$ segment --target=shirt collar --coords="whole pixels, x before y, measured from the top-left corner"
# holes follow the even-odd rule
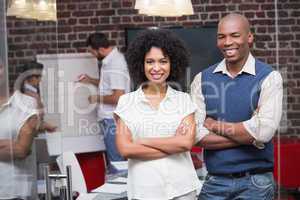
[[[118,50],[117,47],[114,47],[110,53],[106,56],[103,58],[102,63],[103,64],[105,65],[109,63],[111,59],[112,60],[114,57],[114,56]]]
[[[31,85],[27,83],[25,83],[24,86],[25,89],[31,92],[38,94],[38,89]]]
[[[137,91],[137,98],[138,102],[149,102],[149,101],[146,97],[143,90],[142,91],[142,86],[140,86]],[[164,99],[167,100],[167,99],[171,99],[175,97],[176,97],[176,93],[175,89],[174,89],[170,86],[168,86],[167,89],[166,95]]]
[[[255,68],[255,60],[251,53],[250,52],[246,62],[242,68],[242,70],[237,74],[240,74],[244,72],[255,76],[256,75]],[[213,73],[222,72],[222,73],[227,75],[231,77],[231,75],[227,69],[226,66],[225,59],[223,59],[218,65],[213,72]]]

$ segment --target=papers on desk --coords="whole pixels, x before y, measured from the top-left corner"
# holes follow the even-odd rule
[[[110,163],[115,167],[116,168],[118,169],[116,170],[128,170],[128,161],[115,161]]]
[[[127,191],[127,184],[117,184],[105,183],[105,184],[93,190],[92,191],[92,192],[97,193],[106,193],[115,194],[119,194],[123,193]]]
[[[121,184],[126,184],[127,182],[127,178],[123,177],[119,177],[108,181],[108,183]]]
[[[82,195],[81,193],[77,199],[78,200],[92,200],[96,198],[98,194],[88,193],[90,194],[85,194],[83,193]]]

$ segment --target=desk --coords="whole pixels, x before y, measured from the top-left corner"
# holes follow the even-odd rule
[[[91,193],[87,194],[82,194],[76,199],[79,200],[127,200],[126,193],[125,194],[115,195],[111,194],[97,193],[99,194],[95,193]]]
[[[274,141],[274,176],[276,181],[278,185],[283,187],[286,189],[293,189],[300,188],[300,138],[296,138],[280,137],[280,139],[275,138]]]
[[[96,194],[98,195],[92,199],[95,200],[105,200],[103,199],[108,200],[127,200],[127,195],[125,192],[123,195],[123,193],[119,195],[110,194],[98,193],[100,194]]]

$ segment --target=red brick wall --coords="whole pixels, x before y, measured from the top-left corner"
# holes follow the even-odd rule
[[[11,17],[7,18],[8,34],[10,82],[12,84],[18,73],[18,65],[32,58],[37,54],[44,53],[55,53],[80,52],[85,51],[85,40],[89,33],[96,31],[101,31],[106,33],[113,42],[123,48],[125,43],[124,34],[124,28],[129,27],[170,26],[176,26],[191,27],[205,25],[216,24],[219,19],[227,13],[232,12],[239,12],[248,17],[253,27],[256,42],[253,48],[254,55],[272,65],[281,71],[285,81],[286,102],[284,107],[288,111],[285,115],[283,124],[288,128],[282,131],[289,134],[295,134],[300,133],[300,0],[278,0],[277,11],[275,9],[274,0],[192,0],[195,13],[193,16],[173,17],[150,17],[137,15],[137,11],[133,9],[134,0],[57,0],[58,12],[58,21],[57,25],[52,22],[39,22],[27,20],[22,20]],[[277,14],[278,20],[275,19]]]

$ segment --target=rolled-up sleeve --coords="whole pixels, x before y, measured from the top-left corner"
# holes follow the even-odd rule
[[[128,102],[129,104],[127,96],[126,94],[121,96],[120,97],[118,101],[118,103],[114,112],[114,117],[115,121],[117,121],[117,117],[120,117],[125,123],[125,121],[128,116],[127,117],[128,112],[126,112],[128,108],[129,105],[128,106]]]
[[[181,101],[185,104],[182,106],[183,110],[183,116],[185,117],[192,113],[195,113],[197,109],[197,108],[196,104],[192,101],[190,95],[186,93],[183,96],[183,101]]]
[[[251,119],[243,122],[244,127],[249,133],[252,136],[256,139],[256,141],[265,143],[270,141],[274,135],[279,125],[281,119],[282,111],[283,87],[283,83],[281,75],[278,71],[273,71],[268,75],[262,83],[261,87],[261,91],[259,99],[257,112],[253,115]]]
[[[204,137],[209,134],[209,130],[207,129],[203,126],[206,115],[206,108],[204,100],[204,97],[202,93],[201,82],[201,73],[199,73],[194,79],[191,85],[191,95],[192,101],[196,104],[197,108],[195,114],[195,118],[197,126],[196,141],[197,142],[198,142]]]
[[[120,69],[116,68],[118,69],[112,69],[104,71],[103,69],[103,76],[107,76],[107,83],[111,89],[116,90],[126,90],[126,87],[127,89],[129,84],[130,86],[130,78],[127,70]]]

